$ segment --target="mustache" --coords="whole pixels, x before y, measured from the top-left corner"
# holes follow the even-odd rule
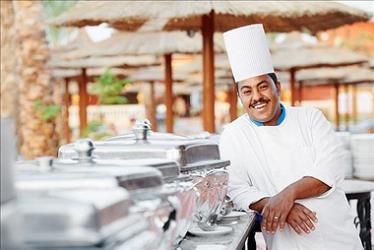
[[[266,104],[271,100],[264,98],[261,97],[260,99],[253,101],[250,105],[250,107],[254,108],[256,105],[261,104]]]

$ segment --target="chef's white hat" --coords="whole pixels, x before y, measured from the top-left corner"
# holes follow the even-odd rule
[[[223,34],[227,54],[235,82],[238,82],[249,78],[274,72],[271,56],[268,46],[268,42],[262,24],[251,25],[245,26],[228,31]]]

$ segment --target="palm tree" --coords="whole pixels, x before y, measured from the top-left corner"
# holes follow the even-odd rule
[[[11,1],[1,1],[1,118],[10,117],[16,119],[17,115],[16,106],[17,85],[15,67],[16,69],[16,58],[14,55],[15,48],[16,48],[14,40],[15,31],[14,26],[14,12],[13,7]]]
[[[48,155],[56,155],[58,144],[57,146],[58,139],[55,132],[55,122],[52,116],[46,116],[44,112],[51,112],[50,104],[52,103],[52,90],[50,74],[46,66],[49,55],[49,51],[45,33],[45,27],[42,10],[42,5],[41,1],[29,1],[13,1],[15,17],[17,53],[16,57],[19,58],[18,71],[20,78],[18,82],[19,90],[19,133],[20,153],[27,159],[31,159],[39,156]]]

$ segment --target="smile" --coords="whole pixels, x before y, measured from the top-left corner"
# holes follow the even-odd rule
[[[259,110],[260,110],[264,109],[267,104],[268,103],[258,103],[260,104],[252,105],[251,105],[254,109]]]

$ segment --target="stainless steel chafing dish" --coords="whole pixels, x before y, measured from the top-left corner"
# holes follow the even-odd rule
[[[158,170],[162,173],[163,179],[166,183],[163,185],[163,189],[161,193],[167,196],[176,196],[179,204],[177,213],[176,214],[176,228],[174,244],[177,244],[185,235],[190,225],[191,225],[196,208],[197,194],[191,181],[191,176],[180,174],[180,169],[178,164],[174,161],[166,159],[149,158],[147,159],[110,159],[94,158],[92,155],[94,151],[93,144],[90,140],[79,140],[74,145],[74,149],[77,153],[77,157],[72,159],[58,159],[54,164],[54,166],[68,166],[71,164],[78,164],[81,166],[95,166],[100,167],[100,169],[94,168],[95,172],[99,171],[104,172],[108,171],[108,166],[114,166],[121,168],[130,168],[130,169],[121,171],[130,171],[133,166],[143,166],[152,167]],[[158,190],[152,187],[148,192],[142,192],[141,198]],[[88,172],[91,169],[87,169]]]
[[[117,188],[102,190],[81,190],[57,191],[51,192],[47,195],[35,196],[25,196],[20,199],[20,205],[24,220],[25,241],[29,244],[44,247],[50,247],[63,246],[67,247],[90,246],[101,244],[111,236],[125,229],[134,222],[134,219],[128,216],[128,195],[123,189]]]
[[[38,171],[42,174],[51,176],[58,175],[81,177],[87,176],[86,180],[82,179],[83,186],[90,185],[89,177],[97,175],[114,177],[116,181],[116,185],[125,188],[129,193],[132,202],[131,211],[132,214],[140,214],[147,219],[150,225],[150,230],[158,237],[152,243],[152,248],[157,249],[158,245],[162,249],[169,249],[174,241],[175,235],[175,230],[174,215],[179,204],[174,198],[178,190],[165,187],[161,172],[155,168],[147,167],[130,166],[124,167],[120,161],[106,160],[98,161],[85,157],[74,160],[56,160],[52,162],[49,169],[42,166],[38,166],[37,161],[33,164],[27,163],[18,164],[18,172],[31,173],[35,176]],[[78,148],[89,146],[89,141],[77,143]],[[47,178],[53,186],[59,184],[49,178]],[[102,187],[105,183],[101,181],[98,185]],[[97,184],[91,187],[96,188]],[[30,182],[28,187],[30,190]],[[46,182],[42,185],[46,186]],[[72,183],[71,186],[76,186]]]
[[[138,246],[151,247],[157,239],[157,235],[149,230],[149,223],[142,215],[131,213],[129,195],[125,189],[118,187],[118,183],[113,177],[96,174],[77,174],[54,171],[36,173],[36,168],[31,171],[23,170],[19,171],[16,177],[16,186],[20,199],[20,207],[24,220],[25,241],[28,248],[46,248],[50,249],[76,247],[83,249],[94,247],[114,250],[113,246],[126,244],[135,240],[140,235],[146,234],[153,242],[144,241]]]
[[[210,230],[214,229],[216,217],[219,213],[222,204],[227,190],[228,174],[224,168],[229,165],[229,161],[220,160],[219,150],[217,144],[205,139],[197,139],[184,137],[168,134],[157,133],[150,131],[150,124],[146,121],[136,123],[132,134],[109,138],[103,141],[98,141],[94,142],[94,149],[91,156],[95,159],[134,159],[161,158],[176,161],[179,165],[181,174],[188,175],[192,180],[191,182],[196,186],[200,195],[196,217],[198,222],[204,230]],[[59,159],[76,159],[80,157],[80,153],[76,151],[74,144],[70,144],[61,147],[59,151]]]
[[[187,173],[198,170],[208,171],[207,170],[225,167],[229,165],[229,161],[220,160],[218,145],[208,140],[200,139],[193,139],[186,137],[178,136],[171,134],[157,133],[150,131],[150,125],[147,121],[137,122],[132,134],[109,138],[103,141],[95,141],[92,154],[94,158],[109,159],[114,159],[118,158],[125,159],[136,159],[159,158],[172,160],[178,162],[181,173]],[[74,159],[79,157],[79,153],[75,149],[75,144],[67,144],[59,148],[59,159]]]

